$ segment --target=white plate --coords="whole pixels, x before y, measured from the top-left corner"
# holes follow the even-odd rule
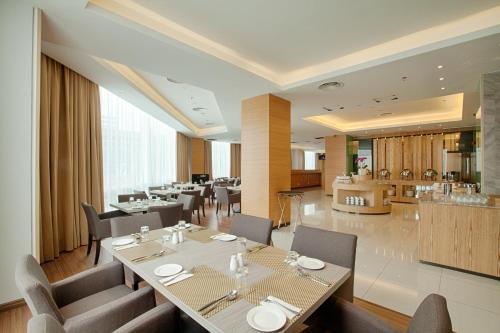
[[[161,277],[167,277],[178,273],[182,271],[182,266],[177,264],[166,264],[156,268],[154,271],[154,274]]]
[[[312,270],[317,270],[322,269],[325,267],[325,263],[319,259],[311,258],[305,256],[301,256],[298,260],[298,263],[301,267]]]
[[[229,241],[233,241],[237,239],[237,236],[228,234],[223,234],[225,235],[220,235],[214,238],[216,239],[216,240],[228,242]]]
[[[250,326],[255,329],[262,332],[270,332],[277,331],[285,325],[286,321],[286,317],[284,313],[276,307],[268,306],[258,306],[249,310],[247,314],[247,321]]]
[[[112,246],[122,246],[134,243],[136,239],[128,237],[130,238],[123,238],[115,240],[112,242]]]

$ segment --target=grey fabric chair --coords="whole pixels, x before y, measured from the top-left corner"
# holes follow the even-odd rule
[[[177,198],[177,203],[182,203],[183,205],[183,218],[186,222],[187,223],[191,223],[194,206],[195,197],[191,195],[183,194],[179,194]]]
[[[173,226],[178,224],[178,221],[182,219],[183,213],[183,203],[174,203],[166,206],[154,206],[148,208],[148,213],[157,212],[160,214],[161,221],[164,228]]]
[[[199,210],[200,208],[201,190],[184,190],[186,191],[181,191],[181,194],[190,195],[194,197],[193,208],[193,212],[195,211],[197,212],[198,224],[202,223],[201,222],[200,218],[200,214]]]
[[[227,188],[228,187],[223,187],[218,186],[214,187],[215,190],[217,203],[216,214],[218,213],[219,209],[221,209],[223,204],[227,204],[228,210],[228,216],[230,216],[231,207],[236,203],[241,204],[241,193],[239,192],[230,194]]]
[[[142,193],[124,194],[119,194],[118,197],[118,202],[120,203],[124,202],[128,202],[131,197],[133,197],[135,201],[136,200],[138,199],[143,200],[148,199],[148,197],[146,193],[144,192],[140,192]]]
[[[150,333],[173,332],[177,332],[178,327],[177,310],[171,303],[164,303],[146,312],[130,321],[124,325],[112,331],[114,333],[133,333],[146,332]],[[55,319],[49,315],[45,314],[37,315],[29,320],[27,332],[30,333],[67,333],[63,326]]]
[[[113,218],[111,220],[111,237],[120,237],[122,236],[140,232],[140,226],[149,226],[150,230],[161,229],[162,227],[162,223],[160,213],[156,212],[151,212],[153,213],[148,213],[139,215],[135,215]]]
[[[238,214],[233,217],[230,229],[230,233],[237,236],[244,237],[253,241],[268,245],[270,245],[271,241],[271,236],[273,224],[273,221],[269,219],[263,218],[240,214]]]
[[[227,187],[229,184],[227,182],[223,181],[217,181],[217,180],[212,183],[212,204],[213,204],[216,197],[215,187]]]
[[[317,332],[335,332],[358,333],[370,332],[373,333],[401,333],[381,319],[377,317],[373,314],[355,305],[340,298],[336,298],[334,303],[333,303],[321,313],[321,319],[315,324],[307,328],[304,332],[310,333]],[[419,306],[410,322],[406,333],[452,333],[452,326],[445,297],[435,294],[429,294]]]
[[[90,269],[52,284],[48,280],[43,270],[36,260],[30,255],[25,255],[17,264],[15,274],[16,283],[30,310],[33,315],[47,314],[57,320],[63,327],[66,332],[90,332],[94,333],[109,332],[122,326],[155,306],[154,290],[150,287],[143,288],[137,291],[133,291],[124,284],[124,274],[123,265],[116,261]]]
[[[352,303],[353,299],[353,292],[355,268],[357,237],[356,235],[347,234],[299,225],[296,230],[291,249],[302,255],[319,259],[326,262],[351,269],[351,275],[333,295],[340,297]]]
[[[133,233],[139,233],[141,226],[149,226],[150,230],[160,229],[163,227],[159,212],[153,212],[151,213],[121,217],[111,219],[111,237],[119,237],[132,234]],[[134,290],[137,290],[139,286],[139,282],[143,279],[127,267],[125,267],[124,270],[126,280],[132,284]]]
[[[111,236],[110,219],[115,217],[126,216],[127,214],[118,210],[114,211],[97,214],[97,213],[93,206],[92,206],[87,203],[81,203],[82,207],[86,216],[88,229],[88,240],[87,255],[90,254],[93,242],[94,237],[96,241],[96,249],[94,261],[94,265],[97,265],[99,259],[101,246],[101,240]]]

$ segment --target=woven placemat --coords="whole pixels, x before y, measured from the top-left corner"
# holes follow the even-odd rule
[[[185,237],[189,238],[189,239],[197,241],[203,243],[207,243],[213,240],[209,237],[211,236],[219,234],[220,232],[216,230],[208,229],[192,232],[186,232],[184,233]]]
[[[147,238],[142,240],[142,242],[148,242],[162,238],[163,235],[171,234],[169,232],[163,229],[156,229],[154,230],[150,230]]]
[[[287,255],[286,251],[273,247],[269,246],[269,247],[264,248],[255,252],[251,252],[246,254],[246,258],[247,260],[260,265],[270,268],[274,270],[285,270],[288,266],[284,261]]]
[[[305,311],[315,304],[324,294],[329,288],[320,284],[300,276],[292,269],[286,269],[277,271],[263,280],[252,286],[244,298],[251,303],[260,306],[260,302],[270,295],[278,298]],[[296,316],[292,321],[296,320],[299,316]]]
[[[133,247],[117,251],[128,260],[132,260],[140,257],[152,255],[158,253],[163,250],[167,251],[163,255],[163,256],[175,253],[175,251],[171,249],[163,249],[161,243],[151,241],[139,243],[139,246]],[[158,258],[159,257],[153,257],[138,262],[141,263]]]
[[[223,296],[235,288],[235,280],[223,273],[215,270],[207,266],[202,265],[194,268],[192,277],[167,287],[164,287],[190,307],[195,310],[214,300]],[[205,318],[209,318],[238,300],[234,300],[232,301],[222,301],[211,311],[203,315]]]

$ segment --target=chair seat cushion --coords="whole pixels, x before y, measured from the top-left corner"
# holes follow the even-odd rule
[[[134,291],[125,285],[120,285],[89,296],[81,299],[77,301],[60,308],[62,315],[67,319],[86,312],[127,295]]]

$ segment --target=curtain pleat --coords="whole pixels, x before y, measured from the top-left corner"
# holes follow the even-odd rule
[[[204,173],[209,175],[209,179],[212,179],[212,142],[210,141],[204,141],[204,155],[205,153],[204,160]]]
[[[177,131],[177,181],[184,182],[188,182],[190,179],[190,155],[191,157],[190,148],[191,144],[190,143],[190,138],[183,134]]]
[[[231,162],[230,175],[232,177],[241,177],[241,144],[231,144],[230,147],[230,158]]]
[[[99,213],[103,208],[102,147],[99,90],[97,85],[49,57],[42,55],[41,62],[40,129],[40,165],[41,257],[44,262],[59,257],[60,252],[72,250],[87,243],[88,235],[86,219],[80,204],[86,202],[92,204]]]

